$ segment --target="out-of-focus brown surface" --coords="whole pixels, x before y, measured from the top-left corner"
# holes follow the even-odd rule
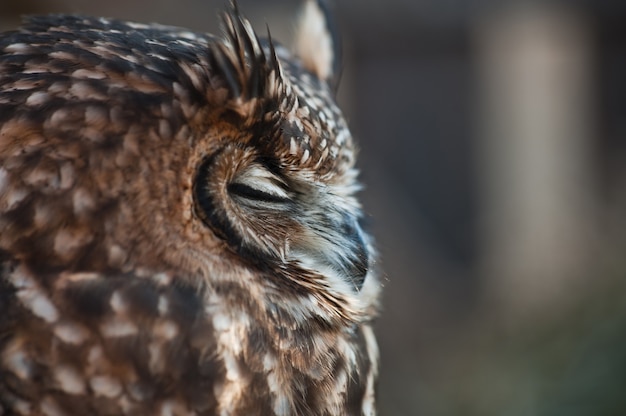
[[[584,416],[626,414],[626,291],[626,29],[626,3],[616,1],[538,2],[493,2],[473,0],[387,1],[342,0],[336,7],[344,39],[345,61],[340,98],[354,133],[361,145],[360,164],[366,189],[362,196],[382,253],[381,266],[387,276],[383,311],[378,327],[382,361],[379,391],[381,415],[465,415]],[[200,31],[217,31],[216,12],[225,2],[204,0],[110,0],[102,3],[82,0],[1,0],[0,29],[16,26],[18,14],[56,12],[82,13],[185,26]],[[240,1],[240,6],[262,32],[267,21],[275,38],[288,42],[298,1]]]

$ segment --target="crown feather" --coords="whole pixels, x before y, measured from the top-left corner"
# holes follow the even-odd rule
[[[268,31],[267,53],[249,21],[240,12],[236,2],[232,0],[229,10],[222,15],[222,24],[225,37],[224,42],[217,44],[212,55],[213,64],[224,80],[232,98],[239,104],[259,98],[273,98],[283,91],[284,85],[281,66],[277,56]]]

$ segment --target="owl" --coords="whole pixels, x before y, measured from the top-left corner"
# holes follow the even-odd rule
[[[363,229],[353,139],[334,98],[338,69],[338,46],[324,1],[305,1],[292,50],[280,45],[269,37],[260,38],[234,2],[222,14],[223,35],[216,36],[168,26],[71,15],[29,17],[18,30],[0,34],[0,415],[374,415],[378,353],[372,323],[377,313],[380,288],[372,239]]]

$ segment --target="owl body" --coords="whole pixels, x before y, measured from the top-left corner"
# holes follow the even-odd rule
[[[223,16],[225,32],[222,38],[171,27],[76,16],[31,17],[19,30],[0,34],[0,415],[302,415],[375,414],[374,392],[378,355],[371,322],[376,313],[379,284],[372,267],[374,257],[371,239],[361,228],[352,137],[333,98],[336,52],[319,48],[334,44],[322,3],[307,1],[295,54],[269,40],[260,40],[235,5]]]

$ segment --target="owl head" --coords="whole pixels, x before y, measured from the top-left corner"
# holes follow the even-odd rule
[[[302,16],[293,54],[270,39],[260,41],[249,23],[235,7],[224,16],[225,39],[216,44],[211,63],[222,79],[224,91],[216,105],[220,109],[216,113],[223,124],[213,141],[214,146],[201,163],[194,186],[195,214],[234,252],[255,267],[270,271],[271,282],[278,287],[284,286],[310,294],[311,308],[329,318],[353,319],[370,307],[371,293],[362,294],[366,280],[375,280],[371,275],[373,256],[370,238],[361,228],[362,212],[355,195],[359,188],[354,167],[355,150],[350,132],[334,99],[338,65],[337,42],[321,2],[308,1]]]

